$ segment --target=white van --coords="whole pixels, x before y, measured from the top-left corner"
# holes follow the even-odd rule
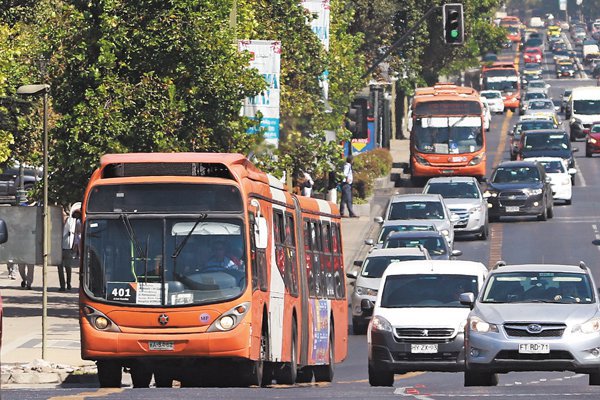
[[[452,260],[422,260],[390,264],[383,275],[367,333],[369,363],[368,368],[370,386],[393,386],[394,374],[412,371],[464,371],[464,331],[468,315],[470,311],[469,307],[460,304],[459,295],[464,292],[479,292],[488,273],[487,268],[479,262]]]
[[[600,121],[600,89],[597,87],[578,87],[573,89],[566,108],[566,116],[569,120],[570,130],[570,137],[571,141],[583,138],[588,134],[591,126],[594,122]]]

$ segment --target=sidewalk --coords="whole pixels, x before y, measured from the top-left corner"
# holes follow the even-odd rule
[[[27,290],[20,287],[21,280],[17,273],[17,280],[9,279],[6,265],[0,264],[0,292],[2,296],[4,317],[1,356],[2,367],[1,380],[2,387],[28,387],[38,384],[56,386],[65,383],[96,385],[96,370],[94,362],[81,360],[78,314],[78,301],[79,269],[73,269],[72,283],[73,289],[69,292],[59,292],[57,268],[49,265],[47,272],[48,301],[47,322],[47,359],[42,362],[42,266],[36,266],[32,290]],[[373,222],[373,218],[382,214],[390,194],[394,191],[394,182],[387,178],[381,180],[381,184],[371,202],[370,215],[364,215],[354,219],[342,219],[342,230],[345,268],[352,269],[354,260],[362,260],[370,247],[364,244],[365,238],[374,236],[378,232],[379,225]],[[402,173],[399,164],[408,162],[408,140],[391,140],[391,150],[395,167],[392,172],[392,178]],[[129,375],[123,374],[124,384]]]

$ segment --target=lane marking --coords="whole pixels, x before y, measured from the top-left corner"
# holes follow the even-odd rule
[[[51,397],[47,400],[85,400],[86,398],[101,397],[117,393],[121,393],[126,390],[123,388],[101,388],[94,392],[82,392],[74,395],[58,396]]]
[[[404,397],[409,397],[420,400],[435,400],[431,397],[429,397],[429,394],[420,394],[419,390],[417,388],[413,387],[399,387],[394,390],[394,394],[397,395]]]
[[[577,174],[576,175],[579,179],[579,184],[576,186],[583,187],[587,187],[587,184],[584,175],[578,165],[578,163],[576,159],[574,159],[574,165],[577,170]]]
[[[395,376],[395,381],[399,380],[412,378],[418,376],[425,374],[425,372],[420,371],[418,372],[409,372],[404,374],[396,375]],[[340,381],[334,383],[341,384],[364,383],[368,383],[370,381],[367,379],[359,379],[361,380]],[[415,385],[415,387],[417,386],[419,385]]]

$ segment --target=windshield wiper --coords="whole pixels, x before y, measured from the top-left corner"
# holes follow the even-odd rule
[[[129,219],[128,215],[124,213],[121,213],[121,218],[125,227],[127,233],[129,237],[130,241],[134,246],[137,258],[145,261],[146,265],[145,270],[147,267],[147,256],[148,246],[146,249],[146,256],[144,253],[136,237],[135,232],[133,228]],[[135,271],[135,257],[131,264],[131,271],[133,275],[136,283],[137,281],[137,275]]]
[[[199,223],[206,218],[207,218],[208,214],[205,213],[201,213],[196,220],[194,225],[190,231],[188,233],[180,244],[176,248],[171,256],[171,258],[176,259],[181,252],[194,231]]]

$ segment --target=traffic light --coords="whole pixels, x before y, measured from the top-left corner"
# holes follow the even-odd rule
[[[368,110],[368,100],[365,98],[359,98],[352,101],[350,108],[346,116],[346,127],[352,134],[352,138],[368,138],[368,128],[367,124]]]
[[[462,45],[464,42],[464,28],[463,5],[459,3],[443,4],[443,16],[444,38],[445,44],[458,45]]]

